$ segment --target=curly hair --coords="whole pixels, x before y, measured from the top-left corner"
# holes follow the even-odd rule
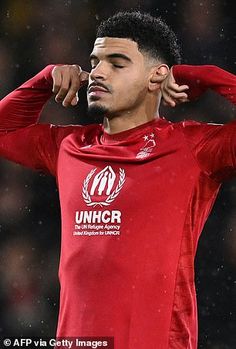
[[[119,12],[100,23],[97,29],[96,38],[101,37],[113,37],[130,39],[136,42],[140,51],[147,54],[152,58],[156,59],[171,66],[175,64],[181,64],[181,59],[180,48],[178,44],[176,35],[168,25],[159,17],[153,17],[148,13],[137,11],[132,11],[130,12]]]

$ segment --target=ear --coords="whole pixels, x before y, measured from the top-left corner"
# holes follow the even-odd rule
[[[154,91],[160,88],[161,83],[162,83],[168,74],[170,69],[169,68],[166,64],[161,64],[153,68],[153,70],[152,70],[149,82],[149,89],[150,91]]]

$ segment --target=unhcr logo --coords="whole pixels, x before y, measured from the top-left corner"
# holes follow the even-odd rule
[[[92,169],[87,176],[83,183],[82,194],[84,200],[87,206],[93,207],[98,206],[102,207],[105,206],[109,206],[116,198],[119,194],[125,182],[125,173],[124,169],[119,168],[119,180],[116,186],[117,176],[111,166],[106,166],[103,170],[96,174],[95,175],[97,168]],[[101,200],[93,200],[94,197],[98,198],[100,195]]]

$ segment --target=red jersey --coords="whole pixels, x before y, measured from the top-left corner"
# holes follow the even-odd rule
[[[62,227],[61,253],[59,275],[61,287],[60,298],[60,308],[57,337],[114,337],[115,349],[197,349],[197,315],[194,279],[194,258],[200,233],[211,209],[223,180],[233,175],[236,167],[236,122],[225,125],[206,124],[192,121],[172,123],[161,117],[130,130],[113,135],[106,134],[101,125],[79,126],[60,126],[36,124],[41,108],[51,94],[51,74],[52,66],[48,66],[40,73],[2,100],[0,113],[1,119],[0,155],[32,168],[45,170],[56,176],[60,195]],[[236,77],[216,67],[208,66],[175,66],[174,72],[177,82],[190,84],[190,98],[196,97],[207,88],[211,87],[235,103],[236,99]]]

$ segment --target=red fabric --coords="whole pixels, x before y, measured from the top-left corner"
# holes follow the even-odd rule
[[[61,255],[59,272],[61,287],[60,309],[57,336],[62,337],[95,336],[114,336],[116,349],[197,349],[197,317],[194,281],[194,258],[200,233],[212,207],[222,181],[235,174],[235,122],[225,125],[204,124],[191,121],[172,124],[162,118],[112,136],[105,133],[101,125],[74,126],[33,125],[26,127],[30,120],[35,123],[40,110],[50,94],[51,84],[47,85],[51,69],[46,72],[40,74],[21,90],[13,117],[13,108],[9,114],[0,113],[2,124],[15,131],[2,134],[0,138],[0,154],[9,159],[34,168],[41,168],[57,176],[61,205],[62,227]],[[15,92],[5,99],[5,106],[14,100]],[[33,112],[34,98],[38,98],[37,111]],[[23,105],[29,93],[31,97],[28,105]],[[185,73],[185,67],[179,67],[178,74]],[[224,73],[221,79],[224,85]]]
[[[235,75],[232,74],[216,66],[212,65],[203,65],[198,66],[188,65],[177,65],[173,67],[173,73],[177,83],[181,85],[184,84],[188,84],[190,88],[189,92],[187,92],[191,100],[197,98],[204,92],[208,89],[211,89],[228,99],[232,103],[236,104],[236,92]]]

